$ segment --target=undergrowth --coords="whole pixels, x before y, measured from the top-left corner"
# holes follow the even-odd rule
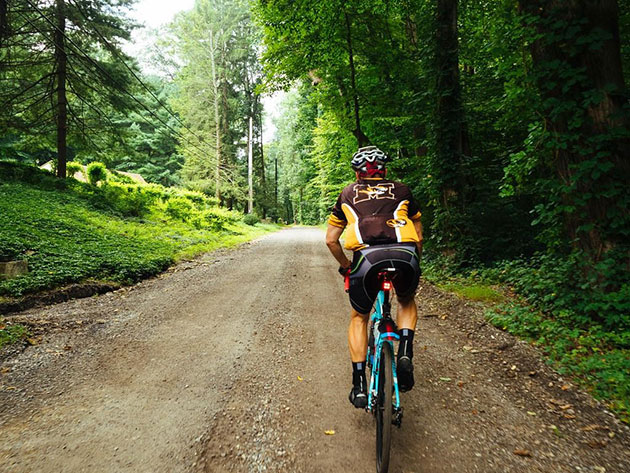
[[[624,294],[628,286],[621,285],[617,292],[587,296],[587,291],[574,287],[571,272],[575,270],[569,262],[553,260],[540,255],[527,261],[508,261],[490,268],[465,272],[452,270],[445,261],[433,261],[424,265],[424,274],[426,278],[444,289],[470,299],[488,303],[486,314],[489,321],[498,327],[531,342],[540,348],[557,371],[573,380],[596,398],[601,400],[626,423],[630,423],[630,343],[629,314],[625,312],[628,298]]]
[[[9,345],[17,343],[25,339],[28,335],[28,329],[24,326],[19,324],[9,325],[5,325],[0,318],[0,348]]]
[[[92,279],[128,284],[158,273],[179,259],[246,241],[278,227],[274,225],[257,224],[253,226],[242,223],[242,215],[216,207],[215,200],[200,193],[152,185],[126,184],[106,181],[97,186],[79,182],[73,179],[60,180],[45,172],[33,167],[0,162],[0,258],[27,260],[30,273],[13,279],[0,281],[0,297],[13,298],[71,283]]]

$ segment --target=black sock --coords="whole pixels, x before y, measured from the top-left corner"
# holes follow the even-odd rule
[[[413,359],[413,346],[414,330],[408,329],[400,329],[400,341],[398,349],[398,359],[403,356],[406,356]]]
[[[365,371],[366,361],[360,362],[352,362],[353,376],[353,385],[358,386],[365,380]]]

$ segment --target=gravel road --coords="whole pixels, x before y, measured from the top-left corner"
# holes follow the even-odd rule
[[[10,317],[32,327],[33,335],[28,348],[2,353],[0,374],[0,472],[345,472],[374,471],[374,422],[365,412],[353,409],[347,400],[350,372],[346,338],[348,304],[334,261],[328,253],[321,229],[292,227],[234,250],[217,252],[177,266],[157,278],[112,293],[31,310]],[[422,282],[418,295],[420,318],[415,344],[416,388],[402,397],[405,414],[402,429],[394,431],[391,472],[407,473],[537,472],[626,473],[630,470],[630,431],[595,401],[547,367],[534,348],[484,323],[480,304],[469,303]]]

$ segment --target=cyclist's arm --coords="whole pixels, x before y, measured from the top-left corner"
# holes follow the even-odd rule
[[[414,226],[419,239],[418,243],[417,244],[418,251],[418,255],[420,258],[422,254],[423,242],[422,225],[420,219],[418,219],[413,221]]]
[[[326,236],[326,243],[329,249],[332,254],[342,267],[347,268],[351,265],[350,261],[346,256],[339,241],[339,239],[344,231],[345,227],[341,227],[329,224],[328,224]]]

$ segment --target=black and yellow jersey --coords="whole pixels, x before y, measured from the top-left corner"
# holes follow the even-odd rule
[[[343,228],[347,226],[345,240],[345,248],[354,251],[370,246],[406,242],[418,242],[419,238],[412,221],[420,219],[421,213],[408,187],[401,183],[383,179],[365,179],[352,183],[343,189],[333,209],[328,221],[331,225]]]

